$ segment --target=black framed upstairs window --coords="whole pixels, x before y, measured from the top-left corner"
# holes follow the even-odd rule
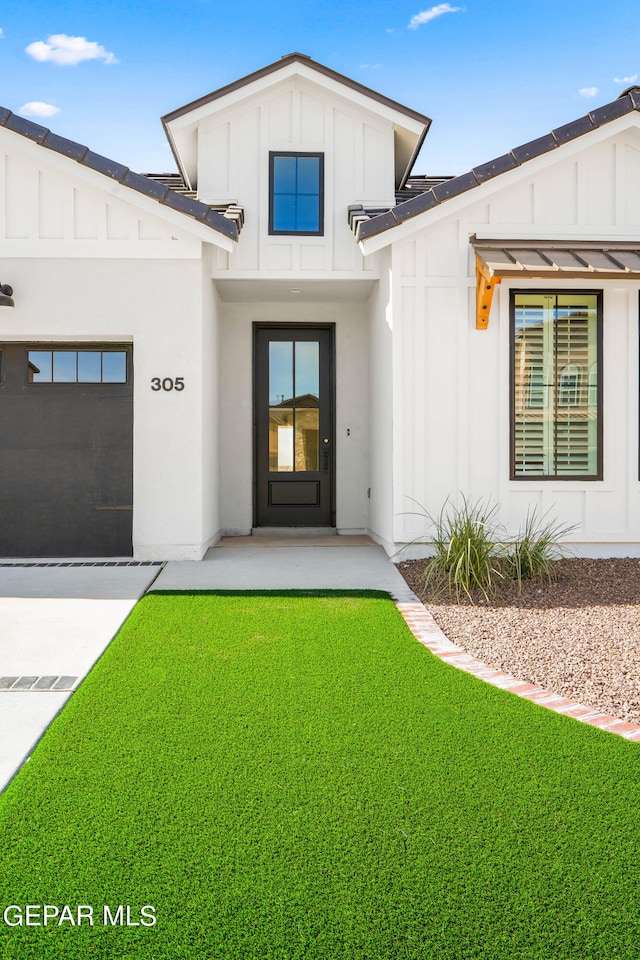
[[[318,153],[307,153],[269,152],[269,234],[274,235],[323,235],[324,154]]]

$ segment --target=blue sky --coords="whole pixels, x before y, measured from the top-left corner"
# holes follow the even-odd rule
[[[617,97],[624,88],[640,81],[640,2],[621,0],[603,7],[601,0],[462,0],[435,4],[421,0],[322,0],[227,3],[216,0],[69,0],[64,3],[33,0],[0,7],[0,103],[139,171],[161,172],[176,169],[159,121],[159,116],[296,50],[434,119],[414,173],[459,174]]]

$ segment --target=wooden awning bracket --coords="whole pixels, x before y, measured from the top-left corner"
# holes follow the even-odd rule
[[[489,319],[494,289],[501,281],[501,277],[490,274],[485,264],[476,256],[476,329],[481,330],[487,329],[489,323]]]
[[[479,239],[473,234],[469,239],[476,256],[476,329],[487,329],[494,289],[504,278],[530,278],[543,279],[547,282],[558,280],[606,280],[639,282],[640,276],[640,239],[630,241],[561,239]]]

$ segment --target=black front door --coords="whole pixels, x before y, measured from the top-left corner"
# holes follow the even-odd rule
[[[256,526],[334,526],[334,350],[333,327],[257,326],[255,337]]]

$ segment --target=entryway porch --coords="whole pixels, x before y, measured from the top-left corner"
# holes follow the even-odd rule
[[[305,589],[374,589],[387,591],[396,597],[406,595],[408,590],[406,583],[382,547],[365,535],[342,535],[315,533],[293,536],[287,533],[271,531],[252,536],[224,537],[198,562],[168,562],[155,586],[163,590],[272,590]]]

